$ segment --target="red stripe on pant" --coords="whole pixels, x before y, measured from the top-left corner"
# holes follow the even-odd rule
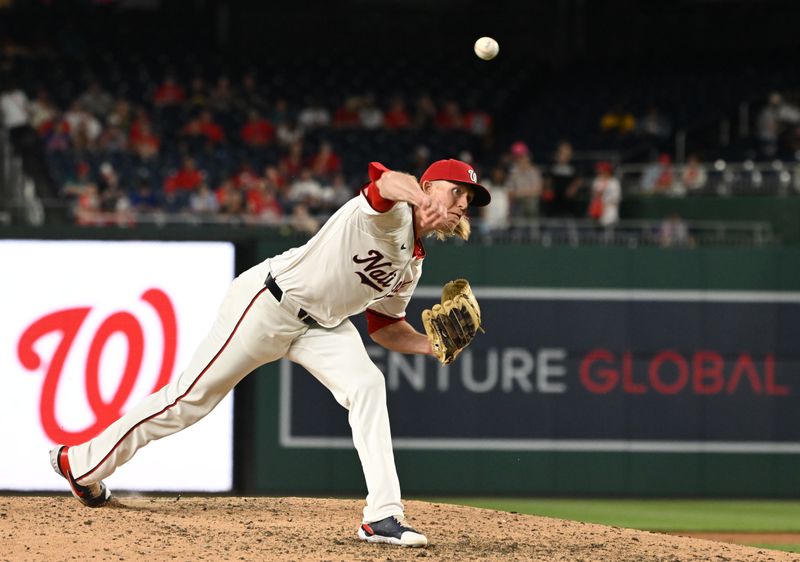
[[[177,397],[173,403],[168,405],[158,412],[140,421],[130,428],[117,442],[96,466],[84,474],[74,479],[77,481],[89,476],[99,468],[109,457],[120,444],[137,428],[144,423],[162,414],[170,409],[180,402],[183,398],[189,394],[199,380],[203,376],[219,357],[228,345],[246,315],[256,300],[267,289],[265,286],[254,296],[240,317],[224,344],[207,365],[198,375],[184,393]]]

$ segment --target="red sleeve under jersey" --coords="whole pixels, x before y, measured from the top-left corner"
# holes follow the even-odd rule
[[[396,202],[382,197],[375,182],[379,179],[384,172],[389,171],[385,166],[378,162],[370,162],[368,171],[371,182],[362,188],[362,193],[367,199],[371,207],[375,210],[382,213],[391,209]]]
[[[371,334],[388,325],[389,325],[405,319],[403,318],[397,318],[388,316],[369,309],[368,308],[365,312],[368,325],[368,333]]]

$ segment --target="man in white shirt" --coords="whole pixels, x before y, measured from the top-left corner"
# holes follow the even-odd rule
[[[491,202],[489,192],[477,182],[477,175],[469,164],[456,160],[440,160],[430,165],[420,179],[371,162],[368,183],[357,196],[344,204],[306,244],[270,258],[239,275],[233,282],[221,306],[218,319],[180,377],[140,403],[95,438],[75,447],[58,446],[51,451],[52,468],[69,481],[73,494],[86,505],[98,507],[108,502],[111,494],[102,481],[149,442],[184,429],[205,416],[245,376],[259,366],[285,357],[303,366],[333,393],[335,399],[349,411],[348,418],[367,484],[368,494],[358,535],[361,540],[407,546],[426,546],[428,538],[405,524],[399,482],[394,463],[383,374],[369,358],[359,333],[348,318],[365,311],[372,340],[394,352],[433,355],[428,338],[405,320],[405,309],[420,279],[425,250],[421,241],[425,236],[469,238],[470,228],[465,214],[469,205],[481,207]]]

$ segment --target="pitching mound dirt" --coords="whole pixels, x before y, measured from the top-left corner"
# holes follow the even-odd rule
[[[101,561],[140,560],[379,561],[423,560],[530,561],[592,561],[759,562],[800,561],[800,555],[691,538],[473,508],[412,501],[406,502],[408,520],[428,537],[431,545],[424,549],[407,549],[383,545],[368,545],[357,540],[356,533],[360,520],[361,502],[353,500],[300,498],[156,497],[119,496],[110,506],[98,509],[86,508],[70,497],[17,497],[0,497],[0,560],[16,561],[95,560]]]

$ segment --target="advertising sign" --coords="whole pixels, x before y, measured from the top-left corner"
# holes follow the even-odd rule
[[[800,295],[793,293],[525,289],[481,288],[475,291],[480,301],[485,329],[451,366],[442,367],[432,358],[391,353],[365,339],[368,351],[386,376],[392,430],[397,448],[450,449],[771,453],[800,453]],[[281,442],[286,447],[352,447],[346,413],[311,375],[295,364],[282,363]],[[439,288],[420,288],[407,311],[412,324],[421,330],[420,311],[438,301]]]
[[[234,274],[234,249],[230,243],[58,241],[0,241],[0,261],[3,265],[2,288],[0,292],[0,377],[4,384],[0,399],[0,441],[3,445],[3,460],[0,470],[0,489],[37,490],[65,490],[66,483],[51,469],[47,451],[56,444],[78,444],[92,438],[143,398],[178,376],[213,323],[219,305]],[[232,487],[232,397],[228,396],[209,416],[180,433],[150,444],[107,480],[113,489],[224,491]],[[213,443],[213,454],[203,454],[202,463],[191,459],[201,451],[207,451]]]

